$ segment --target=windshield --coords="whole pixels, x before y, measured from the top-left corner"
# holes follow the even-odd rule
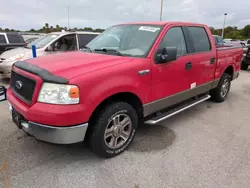
[[[119,54],[124,56],[141,57],[145,57],[156,39],[161,30],[162,26],[150,25],[117,25],[119,26],[114,26],[108,29],[100,35],[87,44],[86,48],[96,53],[112,53],[116,51],[118,55]],[[105,49],[103,51],[100,49]]]
[[[50,34],[46,35],[38,39],[37,39],[34,41],[30,43],[25,47],[29,48],[32,48],[32,45],[35,45],[37,49],[44,47],[46,45],[59,36],[59,34]]]

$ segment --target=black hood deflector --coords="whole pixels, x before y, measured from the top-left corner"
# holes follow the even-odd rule
[[[14,65],[12,65],[20,69],[33,74],[39,76],[44,82],[55,83],[62,84],[66,84],[70,81],[68,79],[58,76],[56,76],[52,74],[47,70],[33,64],[28,63],[23,61],[19,61],[15,62]]]

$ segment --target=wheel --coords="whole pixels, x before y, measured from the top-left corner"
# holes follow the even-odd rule
[[[248,65],[243,62],[241,62],[241,70],[247,70],[248,69]]]
[[[138,116],[135,110],[132,106],[127,103],[123,102],[116,102],[110,104],[103,108],[92,124],[93,128],[91,132],[90,139],[90,147],[92,151],[101,157],[110,158],[115,156],[121,153],[129,146],[133,139],[135,135],[138,124]]]
[[[231,82],[231,76],[229,74],[225,73],[224,73],[221,78],[217,87],[210,92],[211,96],[211,99],[216,102],[221,102],[225,101],[230,90]]]

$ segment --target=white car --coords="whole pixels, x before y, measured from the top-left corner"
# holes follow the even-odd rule
[[[5,78],[10,78],[11,72],[11,68],[14,62],[18,61],[19,60],[24,60],[32,58],[32,45],[35,45],[37,50],[36,49],[37,56],[42,56],[51,54],[64,52],[78,50],[82,48],[93,39],[98,35],[101,33],[89,32],[54,32],[49,34],[48,34],[37,39],[31,43],[27,44],[27,46],[23,47],[16,48],[5,52],[0,55],[0,77]]]

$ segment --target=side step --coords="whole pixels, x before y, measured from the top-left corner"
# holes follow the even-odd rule
[[[190,101],[179,106],[175,108],[171,109],[171,110],[161,114],[161,115],[155,117],[149,120],[145,121],[146,124],[156,124],[160,122],[177,114],[185,110],[198,104],[207,100],[211,97],[210,95],[207,95],[203,96],[197,99]]]

